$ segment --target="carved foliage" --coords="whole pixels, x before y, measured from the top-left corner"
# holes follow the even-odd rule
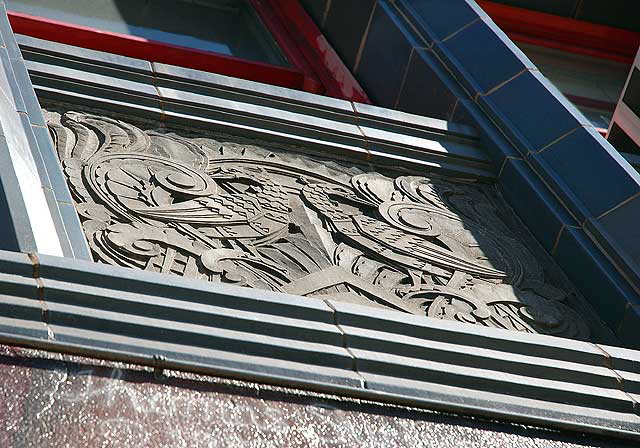
[[[499,218],[482,189],[466,183],[417,176],[387,177],[334,163],[319,162],[306,157],[275,153],[256,147],[149,132],[123,122],[104,117],[70,112],[63,115],[50,114],[50,128],[95,260],[106,263],[244,286],[379,306],[432,317],[520,331],[556,334],[579,338],[588,338],[588,329],[580,317],[565,304],[566,293],[546,283],[540,264]]]

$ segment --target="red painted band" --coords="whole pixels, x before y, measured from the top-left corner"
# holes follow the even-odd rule
[[[478,0],[478,3],[502,30],[513,40],[547,47],[584,55],[631,64],[640,45],[640,33],[617,28],[525,9],[511,6],[504,5],[485,0]]]
[[[150,61],[164,63],[256,81],[287,87],[299,89],[303,87],[305,77],[299,70],[241,59],[230,56],[148,40],[143,38],[96,29],[15,12],[8,11],[8,16],[14,32],[61,43],[113,53]]]
[[[9,11],[8,16],[14,32],[76,46],[123,55],[135,58],[201,70],[311,92],[364,103],[371,103],[368,97],[297,0],[249,0],[294,68],[277,66],[238,58],[211,52],[154,41],[134,36],[106,31],[31,15]]]
[[[294,43],[326,90],[326,95],[358,102],[371,104],[370,100],[351,72],[345,65],[313,21],[300,4],[298,0],[254,0],[254,3],[260,3],[265,6],[269,5],[273,14],[279,18],[281,27],[287,30],[290,36],[290,42]]]

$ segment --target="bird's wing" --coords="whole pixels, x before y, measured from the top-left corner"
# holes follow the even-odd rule
[[[249,201],[243,201],[241,197],[236,197],[231,200],[222,196],[197,198],[181,202],[177,202],[166,205],[151,207],[138,208],[135,211],[143,215],[163,221],[177,222],[206,225],[209,224],[219,224],[230,225],[242,223],[246,223],[257,215],[260,211]],[[241,203],[245,204],[244,208]]]
[[[425,263],[452,270],[456,270],[487,278],[504,278],[506,273],[480,264],[457,255],[450,251],[419,236],[403,232],[383,222],[363,215],[352,217],[358,232],[374,241],[388,250],[404,256],[420,260]]]

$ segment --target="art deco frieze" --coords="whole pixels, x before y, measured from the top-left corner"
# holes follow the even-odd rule
[[[390,177],[332,161],[321,161],[299,154],[270,151],[264,148],[147,131],[121,121],[88,113],[49,113],[49,124],[58,154],[95,260],[104,263],[262,289],[370,305],[436,318],[528,332],[589,338],[588,325],[566,304],[567,292],[547,282],[541,264],[500,217],[485,187],[438,177],[406,176]]]

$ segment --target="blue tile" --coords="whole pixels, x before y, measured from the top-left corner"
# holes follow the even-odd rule
[[[486,96],[480,96],[477,101],[484,110],[488,113],[501,129],[519,149],[523,155],[530,151],[539,150],[580,125],[587,126],[591,123],[553,87],[545,77],[536,71],[527,71],[507,83]]]
[[[623,319],[617,331],[617,335],[624,346],[637,350],[640,350],[640,306],[628,306]]]
[[[469,99],[459,99],[453,116],[452,121],[456,122],[459,117],[462,117],[475,127],[479,134],[483,149],[487,152],[493,161],[497,172],[502,166],[506,157],[521,158],[522,156],[505,136],[495,125],[492,121],[487,118],[478,105]]]
[[[548,194],[555,194],[560,202],[580,226],[588,219],[588,212],[577,196],[572,192],[568,191],[564,186],[562,178],[558,176],[543,158],[541,154],[535,153],[529,153],[525,159],[529,164],[531,168],[545,183],[548,189]]]
[[[400,21],[389,6],[385,2],[380,2],[375,9],[360,61],[355,73],[362,85],[377,106],[394,108],[402,84],[413,47],[417,46],[417,42],[407,29],[408,25]]]
[[[623,318],[628,303],[640,303],[638,294],[633,291],[625,280],[615,269],[583,231],[579,229],[565,228],[561,235],[555,255],[555,259],[574,284],[582,293],[595,309],[599,317],[614,331],[618,328]]]
[[[497,26],[491,22],[480,20],[457,33],[445,41],[436,43],[433,48],[444,60],[471,95],[486,92],[514,76],[525,69],[532,69],[536,67]]]
[[[536,155],[547,180],[559,197],[563,198],[567,205],[589,217],[596,217],[640,191],[640,175],[627,164],[619,153],[592,128],[580,128]]]
[[[570,217],[559,203],[547,192],[545,187],[530,169],[527,163],[522,160],[509,159],[505,163],[499,178],[500,191],[508,201],[525,224],[545,249],[549,252],[553,250],[558,233],[563,226],[575,226],[576,222]]]
[[[593,228],[592,232],[600,244],[625,272],[625,274],[640,286],[640,231],[638,231],[638,225],[640,221],[640,195],[630,201],[608,213],[599,219],[589,222],[589,226]]]
[[[375,5],[375,0],[359,0],[355,2],[351,1],[332,1],[327,16],[323,29],[324,33],[332,44],[334,48],[348,68],[353,69],[358,51],[366,30],[373,9]]]
[[[411,113],[450,121],[458,98],[450,90],[447,80],[448,76],[433,60],[433,53],[429,50],[415,50],[412,56],[406,76],[398,102],[397,109]]]
[[[452,34],[479,17],[486,17],[486,13],[473,1],[461,0],[396,0],[399,6],[418,26],[422,27],[430,40],[441,40]]]
[[[474,126],[476,124],[474,120],[468,111],[466,107],[464,107],[459,101],[455,107],[451,118],[451,122],[463,124],[470,126]]]

